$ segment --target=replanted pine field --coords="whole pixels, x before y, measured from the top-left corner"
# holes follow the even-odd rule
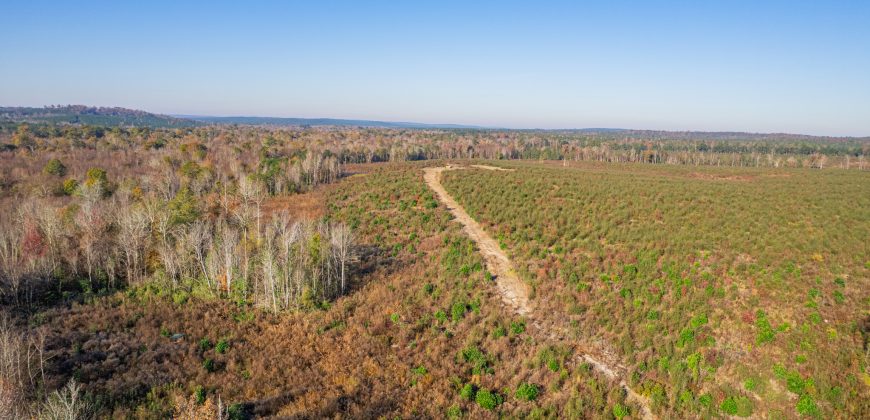
[[[536,311],[554,323],[567,325],[591,344],[618,355],[629,371],[631,387],[650,398],[655,412],[683,416],[756,415],[781,419],[799,416],[860,418],[868,416],[868,328],[870,313],[870,173],[841,171],[736,169],[579,164],[570,167],[542,164],[514,164],[512,172],[469,169],[444,173],[442,182],[450,193],[504,248],[531,289]]]

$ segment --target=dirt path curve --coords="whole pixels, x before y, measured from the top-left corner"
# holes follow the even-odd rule
[[[528,287],[516,274],[511,261],[498,244],[455,200],[444,188],[440,181],[441,173],[448,170],[466,169],[466,167],[449,165],[442,167],[432,167],[424,168],[424,181],[436,194],[440,200],[463,227],[463,231],[477,244],[489,270],[494,276],[498,290],[504,302],[518,314],[529,318],[531,325],[549,340],[563,342],[568,341],[563,330],[557,326],[546,327],[536,320],[528,297]],[[594,351],[599,355],[594,357],[591,350],[579,354],[577,358],[587,363],[610,379],[618,382],[625,392],[628,400],[635,403],[641,407],[641,419],[655,419],[649,407],[649,399],[633,391],[624,379],[627,370],[612,356],[600,351]],[[470,165],[475,168],[488,170],[513,171],[508,169],[484,165]]]

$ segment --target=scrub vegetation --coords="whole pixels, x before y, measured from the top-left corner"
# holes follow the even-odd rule
[[[862,166],[867,144],[854,140],[821,144],[800,138],[747,140],[671,138],[648,132],[627,140],[584,133],[336,128],[278,128],[206,125],[171,129],[4,122],[0,135],[0,343],[0,418],[253,418],[257,417],[456,418],[639,418],[645,411],[618,381],[646,398],[658,417],[868,417],[870,178]],[[422,177],[426,166],[441,166],[458,157],[465,168],[441,173],[442,185],[498,242],[531,292],[531,313],[519,315],[501,301],[495,272]],[[628,369],[624,377],[610,377],[581,356],[591,347]],[[505,166],[513,171],[475,170],[474,163]]]
[[[666,168],[643,165],[614,166],[577,164],[567,168],[544,165],[512,165],[513,171],[468,170],[444,172],[443,185],[503,246],[532,290],[538,312],[563,318],[591,341],[603,342],[630,367],[632,388],[651,398],[655,410],[670,416],[727,415],[862,417],[867,415],[868,370],[867,348],[870,301],[870,177],[862,172],[833,171]]]

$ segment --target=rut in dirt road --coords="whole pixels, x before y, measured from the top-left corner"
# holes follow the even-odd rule
[[[545,327],[535,320],[528,296],[528,287],[516,274],[511,261],[498,244],[455,200],[444,188],[440,181],[441,172],[448,170],[466,169],[464,167],[448,165],[444,167],[434,167],[424,168],[424,180],[450,212],[463,227],[463,231],[475,242],[484,258],[488,269],[494,275],[497,288],[504,302],[518,314],[529,318],[531,326],[536,329],[538,334],[543,334],[547,340],[563,342],[567,341],[563,332],[557,327]],[[614,360],[607,362],[603,361],[614,357],[593,356],[590,351],[578,355],[580,361],[588,363],[611,380],[618,381],[619,385],[626,392],[627,400],[635,403],[641,407],[641,417],[645,419],[653,419],[648,400],[630,388],[624,379],[626,370]],[[470,165],[479,169],[508,171],[507,169],[483,165]]]

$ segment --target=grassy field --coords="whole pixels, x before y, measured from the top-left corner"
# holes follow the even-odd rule
[[[499,241],[533,289],[538,311],[567,322],[587,337],[618,353],[632,371],[631,384],[651,398],[657,411],[677,415],[757,415],[775,417],[867,417],[868,413],[867,333],[870,311],[870,174],[841,171],[731,169],[580,164],[569,167],[544,164],[511,164],[513,172],[496,172],[472,169],[444,173],[443,183],[450,193]]]

